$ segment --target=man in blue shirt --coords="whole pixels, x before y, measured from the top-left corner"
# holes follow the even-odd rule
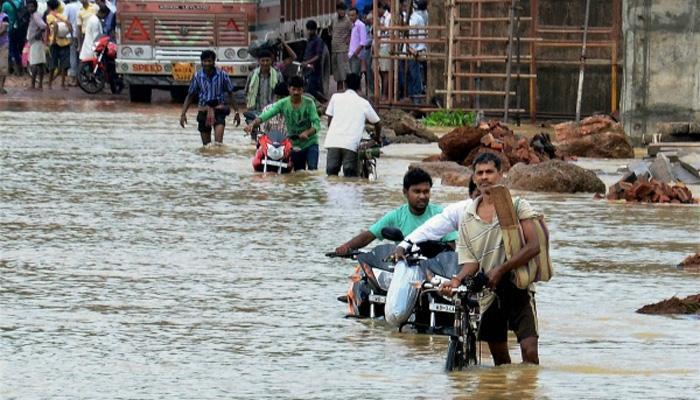
[[[213,126],[215,134],[215,145],[222,145],[225,125],[225,119],[230,113],[230,104],[234,104],[234,87],[229,78],[228,74],[215,66],[216,54],[210,50],[204,50],[200,56],[202,67],[193,77],[183,107],[180,119],[180,125],[184,128],[187,123],[186,113],[196,97],[198,97],[199,110],[197,115],[198,127],[203,145],[211,144],[211,132]],[[234,119],[235,124],[240,125],[240,117],[237,112]]]
[[[353,250],[367,246],[375,239],[384,239],[381,233],[382,228],[387,227],[399,228],[405,237],[433,216],[441,213],[443,209],[440,205],[430,204],[430,194],[432,186],[432,180],[429,174],[420,168],[412,168],[404,175],[403,184],[403,190],[407,203],[387,213],[367,230],[359,234],[334,250],[337,255],[346,254]],[[448,242],[454,249],[454,242],[457,238],[457,232],[455,231],[444,236],[441,241]]]

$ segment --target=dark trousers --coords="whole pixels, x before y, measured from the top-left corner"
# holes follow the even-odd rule
[[[306,75],[306,86],[307,84],[306,92],[311,95],[315,98],[320,101],[325,101],[320,74],[312,74],[314,73]]]
[[[293,151],[291,155],[294,170],[302,170],[306,169],[311,170],[318,170],[319,148],[319,144],[314,144],[302,150],[297,151]]]
[[[326,171],[327,175],[338,175],[342,166],[343,174],[346,177],[356,177],[358,173],[358,156],[357,152],[342,148],[327,148],[327,160]]]

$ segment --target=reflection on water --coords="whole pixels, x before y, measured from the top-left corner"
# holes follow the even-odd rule
[[[494,368],[484,345],[482,367],[448,374],[442,372],[448,339],[390,331],[382,322],[342,319],[345,308],[334,299],[345,290],[352,263],[322,256],[402,202],[401,179],[409,160],[387,157],[379,161],[379,182],[325,178],[321,171],[284,175],[253,175],[250,161],[254,148],[240,131],[228,130],[223,148],[202,149],[195,129],[180,130],[175,109],[105,114],[85,107],[78,113],[1,112],[0,253],[0,386],[4,399],[58,398],[389,398],[694,398],[700,391],[698,319],[658,317],[633,313],[639,306],[675,295],[698,293],[700,275],[682,272],[672,266],[699,247],[699,208],[612,204],[592,200],[590,195],[567,196],[531,194],[527,197],[549,217],[557,276],[537,291],[542,367],[516,365]],[[464,189],[435,186],[433,201],[445,203],[464,198]],[[517,344],[511,339],[513,361],[521,360]]]

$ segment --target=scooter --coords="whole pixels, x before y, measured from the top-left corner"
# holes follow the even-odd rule
[[[93,49],[94,57],[90,59],[82,61],[79,68],[78,79],[78,84],[83,91],[90,94],[96,94],[103,90],[106,83],[109,83],[111,92],[115,94],[121,93],[124,87],[123,79],[116,70],[117,45],[111,40],[109,35],[103,35],[96,40]]]
[[[252,164],[255,171],[266,173],[273,170],[279,174],[292,172],[293,167],[291,159],[292,147],[292,142],[285,133],[277,131],[270,131],[272,132],[261,133],[258,139],[258,146],[255,155],[252,160]]]
[[[392,284],[396,264],[388,260],[396,246],[392,244],[382,244],[367,252],[355,251],[342,255],[327,252],[326,256],[352,259],[359,262],[355,272],[351,277],[347,295],[338,297],[340,301],[348,303],[348,317],[363,318],[377,318],[384,317],[388,291]],[[451,330],[454,323],[455,308],[450,298],[443,297],[436,292],[423,292],[417,287],[417,295],[412,301],[408,299],[405,303],[407,319],[396,324],[400,332],[405,325],[413,326],[419,333],[428,333],[447,334]],[[430,241],[415,245],[406,255],[406,262],[409,268],[418,268],[429,280],[449,281],[451,276],[457,273],[457,255],[443,243]],[[398,241],[403,240],[403,236],[397,228],[384,228],[381,235],[388,239]],[[423,281],[395,283],[413,285]]]

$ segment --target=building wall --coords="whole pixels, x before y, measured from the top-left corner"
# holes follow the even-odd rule
[[[621,103],[621,116],[626,133],[636,142],[649,141],[651,135],[655,133],[659,122],[680,121],[700,121],[700,0],[624,0],[623,5],[624,63],[624,73]]]

